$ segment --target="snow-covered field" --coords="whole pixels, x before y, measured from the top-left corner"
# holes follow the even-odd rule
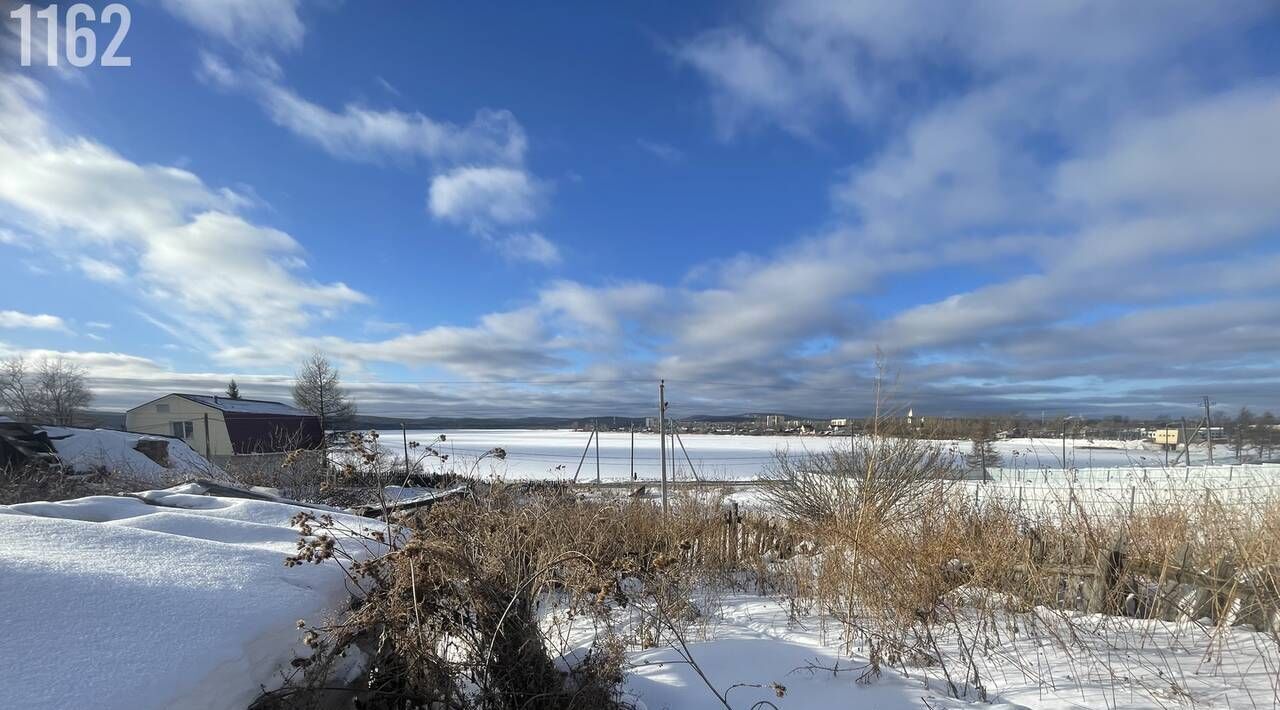
[[[260,685],[275,686],[295,655],[310,655],[300,641],[296,620],[322,621],[349,601],[344,575],[336,563],[285,568],[283,559],[294,552],[299,532],[288,523],[302,508],[284,503],[193,495],[182,488],[144,493],[146,499],[100,496],[55,503],[30,503],[0,507],[0,593],[4,620],[0,640],[0,708],[170,708],[243,710],[260,692]],[[336,514],[348,526],[378,525],[378,521]]]
[[[288,523],[302,508],[288,503],[205,496],[195,485],[125,497],[90,497],[71,501],[0,506],[0,598],[4,604],[5,631],[0,634],[0,708],[245,708],[263,687],[278,686],[292,658],[308,655],[295,621],[323,622],[340,612],[350,595],[337,563],[286,568],[282,560],[294,551],[299,532]],[[996,624],[963,623],[963,636],[938,626],[938,647],[960,690],[955,698],[938,663],[886,663],[879,677],[864,676],[872,650],[841,637],[839,624],[774,598],[705,592],[694,600],[702,613],[686,631],[685,643],[627,650],[623,692],[639,710],[723,708],[708,683],[735,708],[996,708],[1273,708],[1280,700],[1280,649],[1272,635],[1243,628],[1216,629],[1209,619],[1168,622],[1085,615],[1037,609]],[[574,657],[589,643],[595,630],[580,616],[558,635],[560,651]],[[985,640],[975,658],[988,700],[964,684],[963,648],[975,649],[975,639]],[[334,513],[349,527],[381,526],[377,521]],[[624,623],[643,619],[634,607],[619,607]],[[355,542],[344,547],[360,558],[362,545]]]
[[[309,655],[295,623],[327,621],[350,599],[345,577],[336,563],[284,567],[299,537],[289,520],[302,509],[287,502],[212,497],[188,486],[127,497],[98,496],[69,501],[0,506],[0,592],[5,622],[0,638],[0,708],[244,708],[262,689],[279,685],[293,658]],[[904,662],[861,684],[872,649],[845,642],[833,620],[799,611],[783,600],[734,593],[698,601],[703,613],[688,630],[687,643],[626,651],[625,697],[643,710],[724,707],[706,683],[743,708],[828,708],[1027,708],[1274,707],[1280,704],[1280,648],[1273,635],[1240,627],[1216,629],[1210,620],[1170,622],[1084,615],[1040,609],[994,624],[967,626],[960,637],[938,639],[944,662],[963,676],[962,645],[985,639],[976,660],[989,702],[970,688],[952,696],[939,665]],[[1061,468],[1061,441],[1010,440],[997,443],[1007,467],[991,471],[993,480],[959,483],[976,501],[1017,501],[1029,512],[1052,514],[1064,504],[1107,505],[1121,511],[1132,502],[1177,502],[1195,494],[1243,501],[1280,492],[1280,466],[1237,465],[1164,467],[1162,453],[1131,442],[1068,442],[1068,465]],[[440,450],[465,467],[494,446],[507,450],[507,460],[483,459],[476,473],[514,478],[572,478],[589,434],[569,431],[472,431],[410,432],[411,439],[427,443],[445,433]],[[689,458],[705,478],[748,479],[759,475],[779,450],[793,456],[849,444],[839,438],[682,435]],[[599,468],[603,480],[630,478],[630,436],[603,434]],[[642,480],[657,477],[657,437],[636,435],[636,470]],[[571,655],[588,644],[593,630],[571,626],[562,650]],[[594,446],[583,461],[580,480],[595,479]],[[336,513],[350,527],[379,526],[377,521]],[[679,448],[675,476],[689,478],[689,464]],[[388,493],[399,500],[420,494],[412,489],[392,489]],[[397,437],[387,432],[381,444],[394,451]]]
[[[440,450],[451,455],[460,468],[466,472],[482,453],[496,446],[508,452],[504,461],[488,458],[478,463],[477,473],[515,479],[572,479],[582,460],[579,480],[595,480],[597,469],[596,444],[586,450],[590,433],[567,430],[410,430],[407,438],[427,444],[443,433],[447,437]],[[690,462],[702,478],[728,480],[757,478],[780,452],[792,457],[849,446],[848,437],[681,434],[667,468],[679,479],[690,479]],[[1142,442],[1067,440],[1065,468],[1062,461],[1062,441],[1058,439],[1012,439],[995,442],[1008,469],[1098,468],[1127,469],[1164,467],[1165,455],[1157,447]],[[606,432],[599,435],[599,470],[601,479],[630,479],[633,465],[639,479],[657,479],[660,475],[659,440],[657,434],[636,433],[633,460],[630,433]],[[398,452],[400,432],[383,432],[382,444]],[[970,451],[968,441],[940,441],[962,456]],[[1226,447],[1217,447],[1215,462],[1230,462]],[[1193,449],[1192,463],[1204,463],[1208,451]]]

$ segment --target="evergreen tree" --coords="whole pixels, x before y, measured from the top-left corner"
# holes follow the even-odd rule
[[[995,447],[992,423],[988,420],[981,420],[972,431],[972,446],[971,451],[966,457],[966,462],[970,470],[981,472],[983,481],[989,478],[988,469],[1002,465],[1001,456]]]
[[[228,384],[226,390],[226,394],[228,398],[235,400],[241,399],[241,395],[237,384],[235,380],[231,379]]]

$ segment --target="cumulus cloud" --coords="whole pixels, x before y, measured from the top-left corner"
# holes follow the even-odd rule
[[[434,217],[479,229],[492,226],[505,226],[530,222],[538,216],[545,188],[523,170],[509,167],[484,167],[464,166],[437,176],[431,182],[427,207]]]

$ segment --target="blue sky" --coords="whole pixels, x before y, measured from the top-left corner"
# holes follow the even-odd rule
[[[667,377],[683,413],[778,409],[815,416],[867,410],[879,351],[898,402],[925,411],[1178,412],[1210,394],[1225,408],[1280,405],[1280,199],[1280,15],[1271,3],[762,3],[681,7],[604,4],[413,3],[387,7],[331,0],[130,1],[129,68],[22,68],[17,61],[17,22],[7,23],[0,72],[0,356],[64,357],[87,367],[102,407],[122,408],[169,390],[214,391],[234,375],[249,395],[283,397],[294,364],[316,349],[336,360],[365,412],[413,414],[640,414],[651,408],[653,382]]]

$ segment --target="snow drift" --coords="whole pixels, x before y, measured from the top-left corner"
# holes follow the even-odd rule
[[[310,655],[300,641],[296,621],[322,622],[350,599],[338,563],[285,568],[283,559],[294,551],[298,535],[289,520],[304,508],[286,503],[194,495],[198,487],[186,486],[132,497],[98,496],[54,503],[30,503],[0,507],[0,594],[5,604],[5,633],[0,634],[0,656],[6,668],[0,690],[0,707],[46,707],[242,709],[265,687],[276,687],[293,657]],[[365,518],[335,513],[334,518],[354,529],[380,524]]]

